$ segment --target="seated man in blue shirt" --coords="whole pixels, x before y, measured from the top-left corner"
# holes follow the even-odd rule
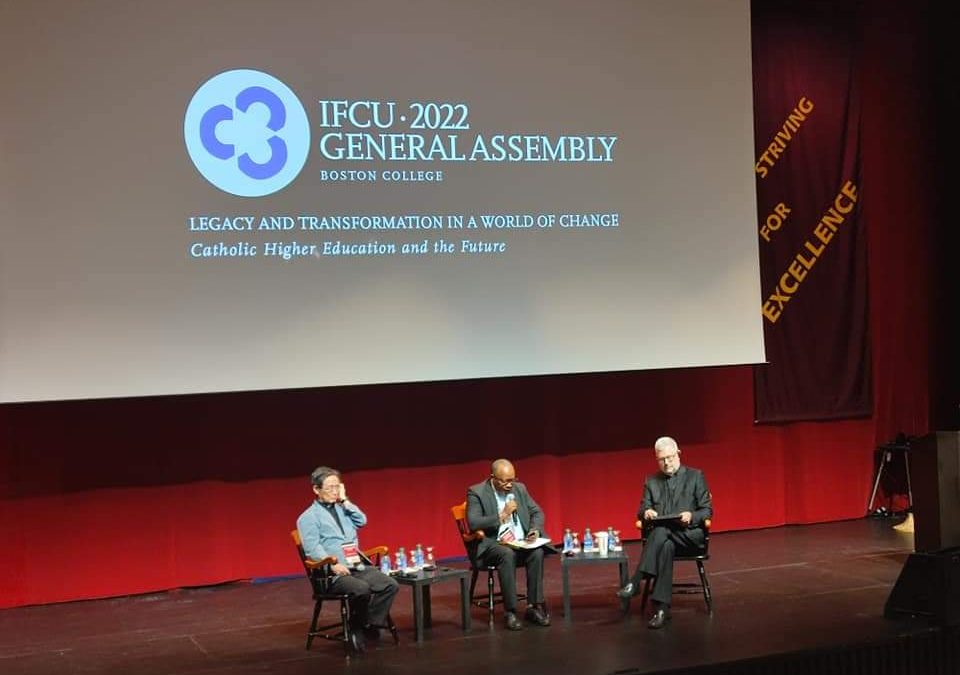
[[[354,628],[363,631],[355,633],[358,649],[363,647],[361,634],[374,639],[379,633],[378,627],[386,626],[388,613],[399,587],[396,581],[370,565],[364,565],[360,556],[357,529],[364,526],[367,521],[366,515],[347,498],[340,472],[330,467],[320,466],[310,475],[316,500],[298,517],[297,526],[305,553],[310,559],[319,560],[332,555],[339,561],[331,567],[335,577],[330,586],[332,592],[349,594],[351,598],[351,622]]]

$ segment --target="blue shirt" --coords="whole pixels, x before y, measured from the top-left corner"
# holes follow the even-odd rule
[[[343,544],[349,542],[358,542],[357,529],[364,526],[368,520],[365,515],[353,502],[336,503],[330,507],[316,500],[298,518],[297,527],[305,553],[310,559],[319,560],[328,556],[335,556],[341,564],[349,566],[345,558],[342,548]],[[335,511],[340,522],[339,526],[332,512]]]
[[[505,523],[501,524],[498,534],[498,540],[507,529],[512,529],[514,534],[515,540],[520,541],[525,538],[524,530],[519,521],[519,517],[512,516]],[[495,489],[494,492],[497,503],[497,508],[501,513],[506,506],[507,500],[506,495]]]

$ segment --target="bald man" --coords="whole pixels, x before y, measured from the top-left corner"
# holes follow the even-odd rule
[[[467,492],[467,524],[470,529],[483,531],[484,537],[468,544],[468,552],[473,562],[481,566],[493,565],[497,567],[505,613],[505,626],[510,630],[520,630],[524,627],[517,616],[517,600],[515,570],[517,566],[526,566],[527,598],[526,621],[537,626],[549,626],[551,622],[544,603],[543,586],[543,560],[546,546],[528,550],[513,548],[502,543],[509,540],[533,540],[542,535],[544,520],[543,512],[531,496],[524,484],[517,481],[514,466],[507,459],[498,459],[492,463],[488,479],[469,488]]]

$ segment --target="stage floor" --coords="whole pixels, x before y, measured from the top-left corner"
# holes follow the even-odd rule
[[[312,607],[308,582],[302,578],[253,584],[242,583],[104,600],[0,610],[0,672],[9,675],[31,674],[118,673],[142,675],[275,673],[312,675],[323,670],[416,675],[484,672],[493,669],[509,672],[613,673],[619,671],[643,673],[713,664],[788,652],[854,645],[925,629],[920,621],[888,621],[882,618],[883,604],[912,546],[912,536],[894,532],[891,520],[864,520],[713,535],[707,569],[714,597],[714,614],[708,617],[701,595],[675,596],[672,623],[659,632],[647,629],[637,598],[625,618],[614,595],[617,585],[617,565],[575,568],[570,572],[572,620],[563,619],[559,558],[550,557],[546,572],[547,595],[555,624],[549,628],[528,627],[519,633],[504,630],[499,619],[491,630],[484,609],[473,608],[471,631],[461,631],[457,584],[441,584],[433,588],[433,626],[422,645],[414,643],[411,591],[403,586],[392,613],[402,633],[399,647],[384,639],[358,658],[347,661],[339,644],[317,640],[309,653],[303,646]],[[676,581],[696,579],[693,563],[678,563]],[[627,543],[632,570],[640,544]],[[69,583],[69,565],[61,583]]]

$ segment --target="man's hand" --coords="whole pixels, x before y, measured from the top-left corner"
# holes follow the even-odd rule
[[[531,530],[525,537],[526,541],[531,542],[535,541],[540,535],[540,532],[537,530]]]
[[[646,520],[650,520],[657,517],[659,513],[653,509],[647,509],[643,514],[643,518]]]
[[[346,502],[348,499],[346,493],[345,484],[340,482],[339,489],[339,496],[338,498],[340,502]]]
[[[517,509],[517,505],[515,500],[508,500],[504,508],[500,513],[500,522],[506,522]]]
[[[335,563],[331,568],[333,572],[336,576],[340,576],[349,575],[351,571],[347,567],[340,563]]]
[[[692,513],[688,511],[684,511],[680,513],[680,519],[682,523],[686,526],[690,525],[692,521]]]

